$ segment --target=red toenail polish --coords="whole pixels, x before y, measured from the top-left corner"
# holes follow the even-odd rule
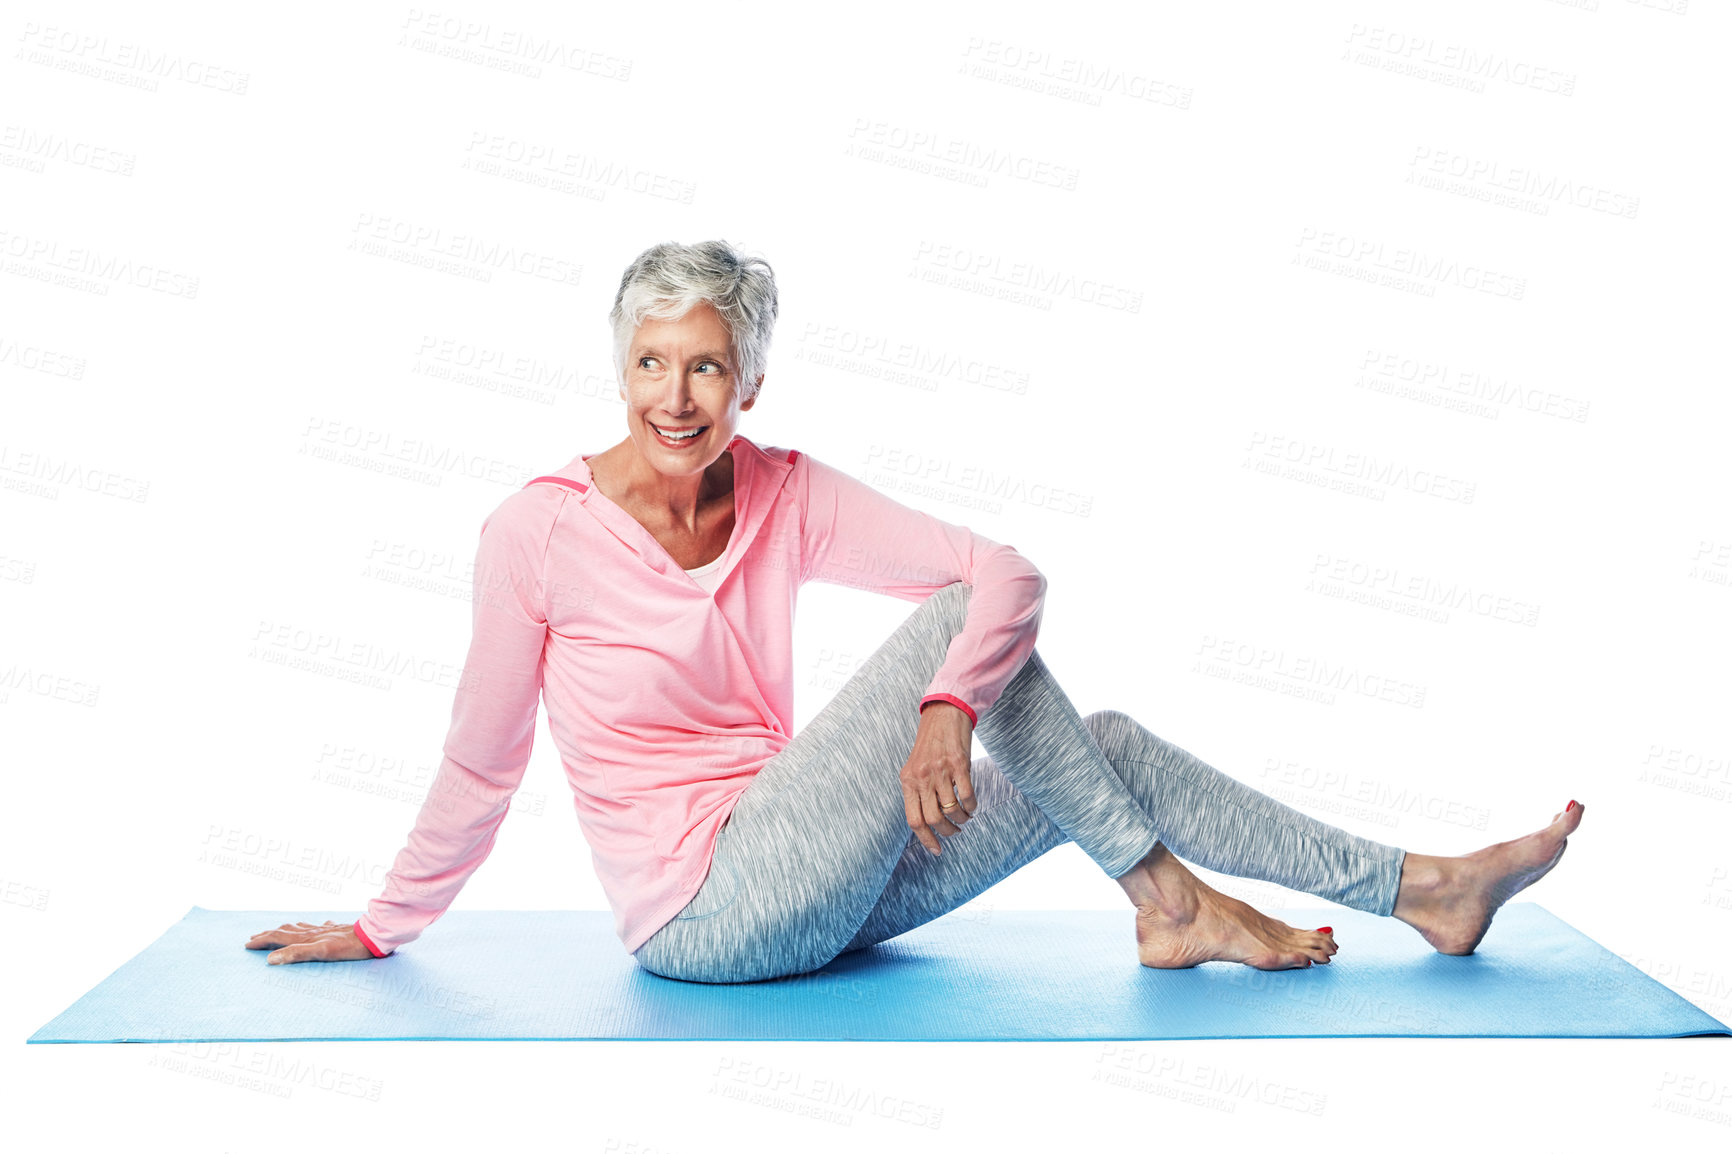
[[[1568,812],[1572,809],[1577,805],[1576,801],[1572,799],[1566,807],[1566,812]]]
[[[1316,932],[1327,934],[1332,933],[1332,927],[1326,927],[1328,926],[1319,928]]]

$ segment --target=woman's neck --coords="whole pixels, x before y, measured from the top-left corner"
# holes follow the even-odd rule
[[[646,515],[663,524],[681,525],[694,532],[698,529],[699,509],[732,494],[734,475],[734,456],[726,449],[703,472],[687,476],[671,477],[656,470],[639,455],[629,437],[607,450],[586,459],[592,479],[605,496],[622,507],[632,509],[641,521]]]

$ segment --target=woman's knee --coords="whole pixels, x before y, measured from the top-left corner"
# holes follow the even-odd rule
[[[950,633],[959,632],[966,622],[967,609],[973,590],[973,586],[957,580],[931,593],[916,611],[935,615],[950,626]]]
[[[1131,717],[1119,710],[1097,710],[1084,716],[1082,720],[1104,755],[1111,760],[1125,757],[1136,741],[1148,733]]]

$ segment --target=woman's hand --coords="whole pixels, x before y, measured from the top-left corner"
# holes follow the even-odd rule
[[[914,747],[900,774],[908,824],[922,844],[936,857],[941,851],[937,835],[951,836],[966,822],[977,806],[970,779],[972,724],[966,712],[949,702],[935,701],[922,710]]]
[[[248,950],[270,949],[276,951],[267,956],[267,963],[273,965],[312,961],[338,961],[371,959],[374,955],[358,937],[352,924],[337,924],[328,920],[322,925],[301,922],[256,934],[245,944]]]

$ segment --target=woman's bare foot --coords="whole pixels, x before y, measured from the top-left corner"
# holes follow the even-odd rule
[[[1404,859],[1400,888],[1393,916],[1411,925],[1439,952],[1451,955],[1471,954],[1486,934],[1497,909],[1514,895],[1548,873],[1563,855],[1569,835],[1578,827],[1584,811],[1581,805],[1573,802],[1544,829],[1517,839],[1492,845],[1461,857],[1435,857],[1408,853]]]
[[[1313,964],[1327,964],[1337,948],[1329,930],[1304,931],[1267,917],[1242,901],[1223,894],[1199,880],[1160,844],[1130,873],[1118,880],[1137,907],[1135,923],[1140,963],[1153,968],[1188,968],[1209,960],[1235,961],[1266,970],[1309,967]]]

